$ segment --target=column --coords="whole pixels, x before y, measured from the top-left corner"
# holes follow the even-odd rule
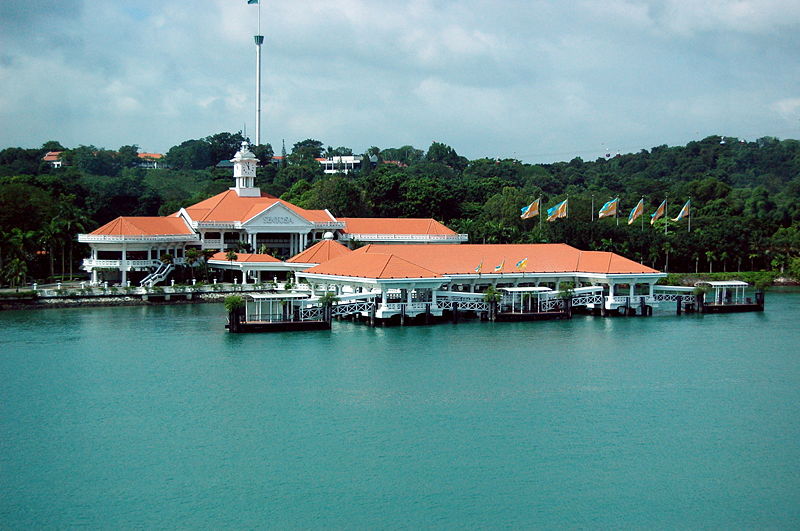
[[[307,233],[303,233],[301,236],[301,251],[305,249],[307,245],[307,239],[308,235]]]
[[[122,247],[121,264],[120,268],[121,272],[121,283],[123,286],[126,285],[127,277],[127,245],[123,242]]]
[[[632,281],[630,284],[629,295],[632,302],[635,295],[635,285]]]

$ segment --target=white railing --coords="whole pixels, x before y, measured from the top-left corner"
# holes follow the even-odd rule
[[[550,299],[542,300],[540,304],[540,312],[548,312],[558,310],[564,310],[564,299],[551,298]]]
[[[196,234],[174,235],[106,235],[78,234],[78,241],[82,243],[120,242],[127,241],[140,242],[144,241],[149,242],[181,242],[198,241],[200,237]]]
[[[572,306],[586,306],[590,304],[603,304],[604,300],[604,296],[601,294],[594,294],[590,295],[578,296],[572,298]]]
[[[345,228],[345,222],[314,222],[314,227],[318,229],[341,229]]]
[[[424,311],[429,304],[432,305],[432,303],[420,302],[413,302],[411,303],[386,303],[382,304],[381,308],[385,310],[406,311]]]
[[[299,320],[304,321],[314,320],[319,321],[323,320],[323,311],[322,307],[318,306],[302,308],[299,311]]]
[[[472,300],[463,301],[453,300],[437,300],[437,304],[438,308],[452,310],[457,303],[459,310],[482,311],[489,311],[489,303],[484,301]]]
[[[453,292],[447,291],[435,291],[434,294],[437,300],[437,301],[442,300],[463,302],[484,301],[484,293],[478,293]]]
[[[82,261],[83,267],[98,268],[103,268],[107,267],[114,268],[118,268],[123,267],[127,268],[158,267],[163,263],[158,259],[140,260],[106,260],[86,258]],[[176,265],[182,265],[186,262],[184,258],[174,258],[172,262]]]
[[[358,313],[370,312],[374,308],[374,303],[361,301],[362,302],[354,302],[342,304],[332,305],[331,316],[340,316]]]
[[[364,241],[417,241],[421,242],[430,241],[468,241],[468,234],[454,234],[450,235],[432,234],[428,235],[422,234],[371,234],[345,233],[340,236],[340,240],[345,241],[353,240]]]
[[[192,221],[192,227],[196,229],[210,229],[241,229],[242,225],[241,222],[214,222]]]
[[[146,286],[151,287],[160,282],[166,279],[171,272],[174,268],[174,264],[161,263],[157,269],[148,275],[141,281],[140,286]]]
[[[654,302],[694,302],[695,296],[692,294],[659,293],[658,293],[653,295],[652,300]]]

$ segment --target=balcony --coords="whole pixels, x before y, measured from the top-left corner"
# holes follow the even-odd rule
[[[112,268],[119,269],[124,267],[128,270],[135,269],[144,269],[161,265],[161,261],[157,259],[143,260],[125,260],[123,265],[123,260],[94,259],[90,258],[84,258],[82,264],[82,268],[86,270],[102,268]],[[185,258],[174,258],[172,262],[176,265],[185,265]]]
[[[111,243],[134,242],[193,242],[199,240],[199,236],[195,234],[169,235],[108,235],[78,234],[78,241],[82,243]]]

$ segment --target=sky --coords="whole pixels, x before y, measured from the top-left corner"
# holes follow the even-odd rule
[[[680,145],[716,134],[750,140],[765,136],[800,138],[800,3],[796,0],[617,0],[531,1],[495,0],[261,0],[261,6],[247,5],[246,0],[3,0],[0,4],[0,147],[38,147],[50,139],[69,147],[89,145],[110,149],[135,143],[142,151],[163,153],[180,142],[225,131],[255,135],[255,44],[259,15],[263,36],[262,143],[271,143],[277,152],[307,137],[362,153],[372,145],[384,148],[410,144],[424,150],[434,141],[444,142],[466,157],[516,158],[526,162],[549,162],[633,152],[661,145]]]

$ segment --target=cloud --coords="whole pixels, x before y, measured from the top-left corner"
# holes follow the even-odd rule
[[[262,3],[263,63],[263,128],[267,140],[277,146],[310,137],[360,151],[371,145],[386,147],[411,143],[425,148],[434,139],[449,143],[466,156],[526,154],[537,161],[551,153],[579,152],[602,144],[636,148],[691,140],[699,132],[746,136],[774,134],[775,116],[791,116],[800,78],[797,62],[799,6],[779,0],[691,3],[674,0],[584,0],[580,2],[455,0],[341,0],[334,10],[326,0]],[[110,147],[135,144],[159,152],[184,140],[223,131],[254,130],[254,44],[258,7],[228,0],[142,0],[138,2],[40,1],[0,3],[0,119],[16,126],[0,129],[0,145],[36,145],[54,137],[67,145],[88,144]]]

